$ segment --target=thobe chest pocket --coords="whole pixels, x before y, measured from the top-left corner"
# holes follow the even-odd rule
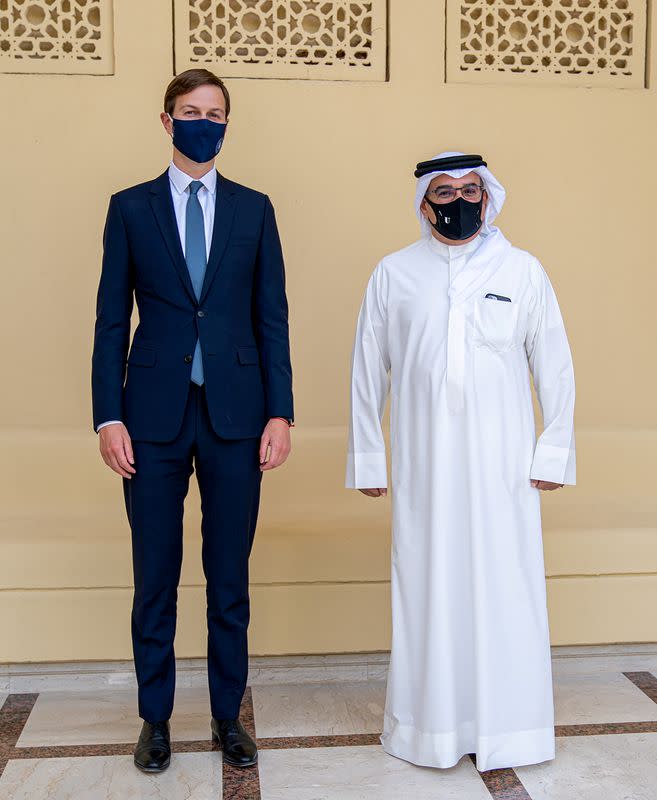
[[[474,311],[474,344],[481,346],[485,346],[501,351],[510,349],[516,346],[519,311],[518,304],[511,302],[504,302],[494,299],[481,298],[475,302]]]

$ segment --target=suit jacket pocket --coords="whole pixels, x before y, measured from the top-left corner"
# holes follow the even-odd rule
[[[156,362],[156,351],[151,349],[133,345],[129,355],[127,363],[131,366],[148,367],[153,367]]]
[[[237,348],[238,360],[241,365],[257,365],[259,362],[259,353],[257,347],[253,346],[242,346]]]

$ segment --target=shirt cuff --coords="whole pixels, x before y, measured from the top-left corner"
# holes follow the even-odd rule
[[[99,424],[96,430],[97,433],[103,428],[110,425],[117,424],[122,424],[122,421],[118,420],[110,420]]]
[[[576,481],[576,458],[574,449],[565,448],[544,444],[539,441],[536,447],[529,479],[547,481],[560,484],[575,485]]]
[[[370,488],[387,488],[387,471],[386,453],[348,453],[345,488],[361,489]]]

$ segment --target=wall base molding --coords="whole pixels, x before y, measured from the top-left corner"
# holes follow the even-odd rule
[[[301,655],[254,657],[250,659],[249,685],[375,681],[385,680],[390,656],[385,652],[356,654],[314,655]],[[94,662],[73,662],[10,664],[0,665],[0,693],[29,693],[47,691],[90,691],[137,688],[132,661]],[[552,647],[553,675],[584,673],[613,669],[620,671],[645,670],[657,672],[657,643]],[[181,688],[207,686],[207,671],[205,659],[177,659],[177,686]]]

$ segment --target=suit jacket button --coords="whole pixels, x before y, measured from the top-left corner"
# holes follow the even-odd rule
[[[197,316],[201,318],[205,317],[206,314],[205,313],[203,310],[199,310],[197,313]]]
[[[189,354],[184,356],[184,361],[187,363],[191,363],[193,360],[193,356]]]

